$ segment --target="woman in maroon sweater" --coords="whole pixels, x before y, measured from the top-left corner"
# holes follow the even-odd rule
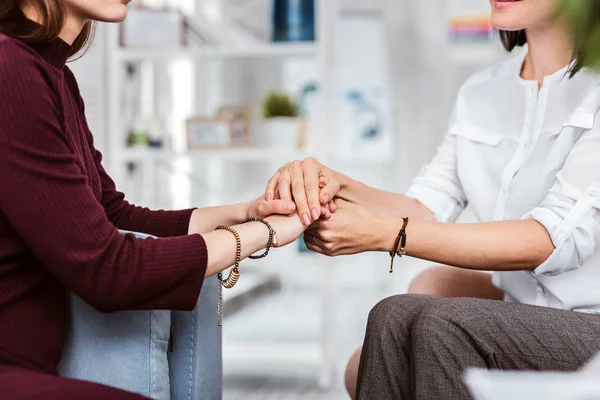
[[[292,202],[262,200],[231,206],[171,212],[147,210],[127,203],[103,168],[100,153],[96,151],[84,115],[84,108],[74,76],[65,65],[67,60],[84,46],[90,35],[92,21],[119,22],[126,17],[128,0],[1,0],[0,5],[0,399],[43,398],[132,399],[138,396],[99,385],[57,377],[57,365],[61,357],[67,320],[67,292],[72,291],[101,311],[153,309],[192,309],[195,305],[204,279],[232,266],[236,257],[236,238],[228,231],[212,231],[219,225],[235,225],[250,217],[265,217],[275,214],[267,219],[276,231],[281,246],[296,239],[305,229]],[[240,237],[243,259],[267,246],[269,232],[265,225],[257,222],[234,226]],[[137,240],[131,235],[121,235],[117,229],[138,231],[156,235],[161,239]]]

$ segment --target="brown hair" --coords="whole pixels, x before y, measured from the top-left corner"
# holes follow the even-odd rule
[[[26,0],[0,0],[0,33],[19,39],[27,43],[35,44],[50,41],[56,39],[59,35],[63,27],[65,20],[65,8],[61,0],[29,0],[32,6],[36,7],[38,13],[41,17],[40,28],[31,29],[22,8]],[[81,32],[72,45],[74,54],[87,50],[93,37],[94,29],[94,24],[88,21],[84,26]]]

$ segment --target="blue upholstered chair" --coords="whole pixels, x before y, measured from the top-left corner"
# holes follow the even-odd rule
[[[196,309],[190,312],[170,311],[137,311],[102,314],[73,294],[71,303],[72,315],[68,338],[59,368],[60,375],[96,382],[138,393],[156,399],[188,399],[217,400],[222,398],[222,369],[221,328],[217,326],[217,296],[218,282],[216,278],[210,278],[204,284]],[[172,334],[173,341],[171,347],[168,342]],[[148,235],[134,234],[142,239]]]

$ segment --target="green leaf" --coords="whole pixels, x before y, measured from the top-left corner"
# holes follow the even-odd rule
[[[280,92],[273,91],[264,99],[262,106],[264,119],[282,117],[290,117],[294,118],[299,116],[299,106],[289,95]]]

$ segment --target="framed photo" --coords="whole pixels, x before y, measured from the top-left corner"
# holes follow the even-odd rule
[[[192,149],[196,148],[217,147],[226,147],[231,146],[230,124],[226,121],[219,119],[201,118],[188,119],[187,124],[188,148]]]
[[[229,127],[231,142],[231,146],[250,146],[251,115],[251,110],[247,107],[222,107],[217,114],[217,118],[228,123]]]

